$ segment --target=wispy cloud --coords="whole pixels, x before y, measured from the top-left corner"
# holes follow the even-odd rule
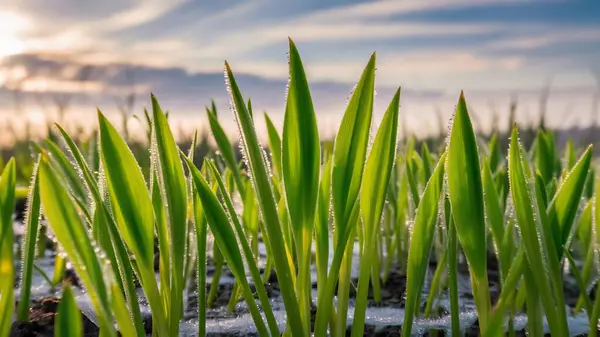
[[[112,104],[110,91],[123,85],[118,73],[126,68],[136,69],[136,89],[141,93],[151,91],[173,98],[168,102],[178,111],[195,111],[212,97],[225,106],[227,102],[222,77],[223,60],[229,60],[248,95],[256,99],[256,107],[277,111],[282,111],[288,68],[286,57],[287,39],[290,35],[299,47],[321,114],[343,111],[343,101],[360,74],[370,54],[376,50],[378,59],[377,86],[382,99],[398,85],[403,85],[403,106],[414,107],[430,99],[432,107],[443,98],[449,107],[460,89],[475,92],[482,97],[494,92],[537,92],[551,77],[555,86],[566,92],[586,92],[597,85],[589,69],[600,56],[600,23],[593,18],[600,16],[600,6],[585,1],[499,0],[470,1],[466,0],[373,0],[284,2],[276,0],[225,0],[216,2],[183,0],[110,0],[100,1],[48,0],[4,0],[0,5],[0,87],[7,69],[27,77],[20,88],[31,93],[54,89],[93,96],[97,105]],[[81,82],[74,75],[84,67],[93,67],[96,72],[93,79]]]
[[[444,9],[461,9],[467,7],[472,7],[487,6],[496,4],[507,5],[514,3],[530,2],[532,0],[482,0],[478,1],[462,0],[434,0],[430,1],[410,0],[394,1],[396,0],[377,0],[346,6],[342,6],[317,12],[309,16],[307,20],[350,20],[380,18],[388,17],[393,15]]]

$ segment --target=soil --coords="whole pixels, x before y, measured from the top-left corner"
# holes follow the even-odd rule
[[[9,337],[39,337],[54,336],[54,320],[58,307],[59,299],[51,297],[44,298],[32,302],[29,313],[29,322],[14,322],[11,328]],[[99,330],[97,326],[84,315],[81,314],[85,337],[98,336]]]
[[[45,337],[54,336],[54,319],[59,299],[50,297],[41,299],[32,303],[29,322],[15,322],[12,326],[10,337]],[[372,290],[369,294],[368,305],[372,307],[404,308],[404,296],[406,288],[406,277],[396,267],[391,272],[385,284],[381,286],[381,302],[377,303],[373,300]],[[493,255],[489,254],[488,265],[488,273],[492,305],[496,302],[499,295],[499,278],[497,262]],[[366,324],[364,336],[371,336],[380,337],[401,335],[401,326],[375,326]],[[232,292],[232,284],[219,285],[214,306],[216,308],[226,307]],[[207,311],[207,319],[228,318],[234,318],[243,313],[244,309],[231,313],[225,310]],[[266,286],[267,293],[270,298],[281,297],[275,273],[273,271]],[[83,314],[82,319],[85,337],[98,336],[99,328]],[[577,287],[572,287],[565,285],[565,295],[568,305],[573,307],[577,301],[578,291]],[[197,292],[190,288],[187,307],[185,311],[192,314],[197,307]],[[78,277],[70,269],[67,273],[67,281],[75,286],[80,287]],[[464,334],[469,337],[479,336],[478,325],[476,321]],[[149,336],[152,331],[152,324],[150,316],[144,319],[145,331]],[[433,337],[444,336],[444,331],[430,331],[423,335]],[[215,272],[210,258],[207,265],[207,275],[211,275]],[[468,274],[467,265],[459,264],[459,273]],[[355,288],[351,287],[350,298],[356,297]],[[316,308],[313,304],[312,321],[314,325]],[[526,336],[524,331],[516,332],[516,336]],[[225,334],[212,334],[211,337],[225,337]],[[222,274],[232,276],[226,267]],[[432,273],[436,264],[433,260],[430,265]],[[206,289],[207,295],[211,286],[207,283]],[[345,335],[350,336],[350,328]],[[352,284],[357,284],[357,280],[353,280]],[[468,298],[468,293],[461,296]]]

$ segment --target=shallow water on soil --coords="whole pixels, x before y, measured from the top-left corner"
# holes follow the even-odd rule
[[[208,335],[222,336],[226,335],[243,336],[256,336],[256,330],[251,316],[248,312],[245,302],[241,301],[236,306],[236,312],[232,314],[223,306],[207,310],[206,330]],[[402,299],[398,299],[397,303],[387,307],[373,306],[367,308],[366,317],[366,324],[372,326],[374,331],[386,328],[402,326],[404,319],[404,310],[401,306]],[[439,317],[415,320],[413,328],[413,336],[421,336],[431,330],[443,331],[447,337],[451,335],[451,318],[449,313],[450,307],[448,295],[445,291],[439,297],[437,305],[442,313]],[[470,278],[466,275],[459,273],[459,301],[461,330],[465,330],[473,326],[477,319],[474,303],[471,294]],[[61,293],[60,287],[52,290],[45,280],[38,272],[34,271],[31,292],[32,300],[51,296],[59,297]],[[185,304],[186,310],[180,326],[180,336],[196,336],[197,328],[197,310],[194,305]],[[97,322],[89,297],[84,290],[74,287],[76,299],[81,310],[92,322]],[[569,318],[569,326],[572,337],[584,334],[589,331],[587,315],[583,313]],[[280,330],[285,329],[286,319],[282,298],[277,295],[271,298],[271,302]],[[47,249],[43,258],[36,259],[36,265],[52,278],[54,263],[54,251]],[[355,245],[351,276],[354,281],[358,278],[359,272],[358,245]],[[523,314],[519,314],[515,317],[514,326],[517,331],[524,330],[527,323],[527,317]],[[225,267],[218,285],[227,286],[232,286],[234,279]],[[423,290],[422,300],[426,301],[434,270],[431,266],[427,276],[427,280]],[[150,311],[147,305],[142,290],[138,290],[143,315],[150,316]],[[348,325],[352,324],[354,312],[354,301],[350,299],[348,314]],[[261,244],[259,248],[260,253],[259,264],[261,268],[266,264],[265,255],[265,247]],[[191,292],[185,296],[188,302],[197,299],[197,293]],[[22,226],[16,225],[15,231],[17,235],[22,233]],[[15,287],[15,299],[20,297],[20,287]],[[313,299],[316,304],[316,285],[313,285]],[[316,271],[313,266],[312,279],[316,281]],[[16,261],[16,270],[20,271],[20,262]],[[212,281],[212,276],[207,276],[207,285]],[[548,328],[544,317],[545,330],[549,333]],[[207,251],[212,252],[212,248]]]

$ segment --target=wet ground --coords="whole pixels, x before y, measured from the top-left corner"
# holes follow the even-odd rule
[[[386,283],[382,285],[381,292],[382,302],[375,303],[370,293],[369,305],[366,316],[365,336],[400,336],[404,315],[404,297],[406,277],[393,267]],[[214,308],[207,308],[207,334],[214,337],[229,336],[253,336],[257,334],[244,301],[237,302],[234,312],[229,312],[227,308],[234,280],[232,274],[225,268],[220,280]],[[44,337],[53,335],[54,318],[61,289],[50,289],[48,283],[35,271],[32,289],[32,302],[29,322],[14,322],[10,335],[15,337],[34,336]],[[432,318],[416,320],[413,329],[414,335],[423,336],[449,336],[451,324],[449,309],[449,300],[447,292],[443,292],[438,298]],[[466,336],[478,336],[477,321],[466,264],[462,261],[459,265],[459,300],[461,326]],[[77,277],[71,272],[69,280],[75,287],[76,296],[82,315],[86,337],[97,336],[98,330],[90,301],[84,290],[79,287]],[[197,294],[195,285],[191,282],[187,293],[185,307],[185,316],[180,328],[182,336],[194,336],[197,329]],[[282,330],[285,326],[285,313],[276,278],[273,272],[266,287],[276,317]],[[584,314],[570,318],[569,324],[573,336],[586,334],[588,330],[587,318]],[[497,269],[494,258],[489,259],[489,275],[491,296],[493,303],[499,294]],[[54,253],[52,249],[47,249],[44,258],[36,260],[36,264],[51,277],[53,269]],[[568,305],[574,306],[579,292],[573,279],[565,278],[565,293]],[[432,261],[422,296],[422,307],[425,306],[430,284],[435,268],[435,262]],[[515,328],[519,331],[518,336],[525,336],[526,316],[520,313],[515,319]],[[355,285],[358,277],[358,250],[355,246],[355,255],[351,274]],[[207,267],[207,294],[214,272],[214,267],[209,256]],[[151,323],[148,306],[142,306],[147,332],[151,333]],[[351,324],[354,310],[352,298],[356,295],[352,289],[348,315],[348,324]],[[259,262],[259,267],[264,268],[264,247],[261,246],[262,256]],[[313,297],[316,304],[316,284],[313,284]],[[18,300],[20,291],[17,286],[15,296]],[[140,288],[139,293],[143,302],[143,295]],[[15,234],[20,234],[18,225]],[[311,279],[316,280],[316,273]]]

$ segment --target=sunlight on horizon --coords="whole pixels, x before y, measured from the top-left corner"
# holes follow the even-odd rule
[[[0,12],[0,59],[12,55],[24,52],[26,48],[23,40],[18,36],[27,26],[27,21],[24,17],[12,12]]]

